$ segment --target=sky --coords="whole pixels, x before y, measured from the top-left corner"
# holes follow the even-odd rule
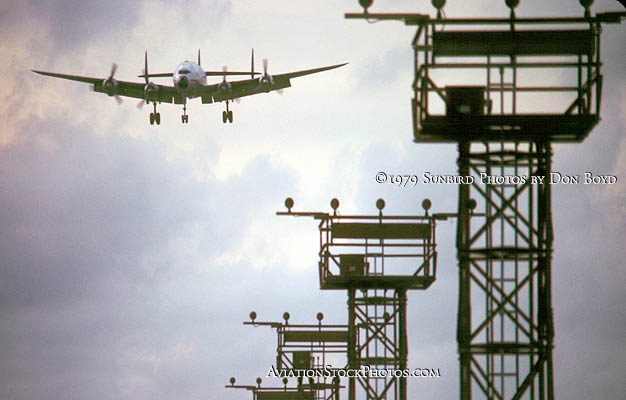
[[[342,213],[375,213],[375,199],[384,198],[390,213],[421,213],[421,199],[431,198],[434,212],[456,211],[456,188],[445,184],[409,189],[375,184],[374,173],[456,173],[456,146],[413,144],[410,106],[412,74],[410,41],[415,29],[396,22],[369,23],[343,19],[344,12],[360,10],[356,1],[291,2],[282,0],[256,1],[27,1],[5,0],[0,7],[0,95],[0,283],[0,400],[63,399],[247,399],[251,394],[223,388],[232,375],[243,385],[265,375],[275,356],[275,332],[241,325],[253,309],[261,320],[278,320],[288,310],[294,323],[311,323],[320,310],[329,324],[346,322],[345,292],[320,292],[317,274],[318,234],[314,220],[277,217],[286,196],[295,198],[295,209],[329,211],[329,199],[338,197]],[[603,25],[604,87],[600,122],[583,144],[554,144],[553,170],[577,175],[587,171],[618,176],[616,185],[554,185],[552,202],[555,231],[552,289],[556,336],[554,354],[555,396],[570,399],[626,399],[626,276],[624,265],[626,242],[626,37],[623,25]],[[148,125],[149,106],[138,112],[134,98],[120,105],[106,95],[89,92],[88,85],[38,76],[28,70],[34,69],[106,78],[113,62],[118,63],[117,79],[138,81],[146,50],[151,72],[168,72],[185,59],[195,60],[199,48],[204,69],[248,69],[252,47],[258,60],[268,58],[270,74],[347,62],[346,67],[294,80],[282,96],[274,93],[250,97],[232,105],[234,124],[221,124],[222,104],[202,105],[198,99],[188,104],[189,124],[180,124],[181,106],[160,104],[161,126]],[[408,382],[411,398],[458,399],[458,366],[456,344],[457,271],[454,221],[438,224],[438,278],[429,290],[409,294],[409,367],[440,368],[443,377]],[[522,1],[517,16],[583,15],[577,0],[552,2]],[[447,17],[509,15],[503,2],[447,2]],[[434,14],[429,2],[377,1],[370,11],[415,11]],[[607,0],[595,2],[591,12],[624,11],[617,1]]]

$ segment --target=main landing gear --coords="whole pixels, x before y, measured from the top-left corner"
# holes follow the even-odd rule
[[[228,121],[230,123],[234,122],[233,121],[233,113],[230,109],[229,111],[229,102],[227,99],[226,104],[226,110],[222,112],[224,113],[222,115],[223,123],[225,123]]]
[[[155,124],[160,125],[160,112],[159,114],[156,110],[156,102],[153,102],[154,110],[154,112],[151,112],[150,115],[149,120],[151,125]]]
[[[186,112],[186,101],[183,105],[183,115],[181,115],[181,120],[183,124],[184,124],[188,123],[189,117]]]

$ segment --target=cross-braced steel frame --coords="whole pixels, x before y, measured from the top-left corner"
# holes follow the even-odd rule
[[[551,215],[549,173],[551,162],[551,147],[549,142],[512,144],[494,143],[483,144],[459,143],[458,174],[476,177],[474,184],[460,185],[458,207],[457,246],[459,267],[458,349],[460,357],[460,382],[462,399],[470,399],[476,391],[491,399],[553,399],[552,352],[554,335],[551,299],[551,260],[553,236]],[[485,176],[527,176],[525,184],[487,183],[489,178],[480,180]],[[543,177],[544,184],[533,184],[531,177]],[[475,208],[482,212],[474,214]]]
[[[583,17],[516,18],[514,9],[517,2],[507,2],[511,10],[510,18],[476,18],[444,19],[440,9],[436,18],[423,14],[389,14],[347,13],[346,18],[374,20],[399,20],[418,27],[413,40],[415,77],[413,83],[415,96],[412,100],[414,140],[421,143],[457,143],[459,176],[476,178],[473,183],[459,185],[457,244],[459,268],[459,298],[457,336],[460,365],[460,393],[463,400],[474,397],[494,399],[550,399],[554,397],[552,374],[553,320],[551,302],[551,268],[552,234],[550,180],[552,142],[581,142],[599,121],[602,84],[600,49],[601,23],[620,23],[626,16],[625,12],[606,12],[592,16],[586,3]],[[490,176],[527,178],[523,181],[484,178]],[[552,79],[550,84],[535,84],[538,77]],[[550,101],[536,100],[550,93]],[[445,2],[432,2],[441,9]]]
[[[406,313],[407,296],[405,287],[394,290],[372,290],[358,291],[354,289],[348,290],[349,329],[355,342],[348,349],[348,359],[350,368],[358,369],[362,366],[366,366],[380,370],[404,371],[407,367],[408,348],[407,344]],[[406,385],[406,376],[386,376],[349,378],[349,400],[356,399],[357,386],[355,380],[364,392],[366,399],[398,399],[403,400],[407,398]]]
[[[406,319],[407,303],[407,290],[425,290],[436,280],[436,261],[435,216],[429,215],[430,199],[421,203],[426,215],[383,215],[385,204],[382,199],[377,200],[378,215],[340,215],[337,211],[339,203],[335,198],[330,202],[334,210],[332,214],[317,212],[292,212],[293,201],[287,198],[286,205],[289,211],[278,215],[307,216],[320,220],[318,228],[320,235],[319,269],[320,287],[327,290],[346,290],[348,298],[347,344],[346,348],[347,362],[345,369],[351,371],[373,371],[357,376],[348,376],[348,399],[386,400],[390,399],[407,400],[406,375],[408,352]]]

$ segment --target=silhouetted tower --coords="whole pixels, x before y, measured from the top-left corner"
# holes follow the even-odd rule
[[[431,202],[427,199],[422,202],[425,215],[392,215],[382,214],[386,203],[381,199],[377,200],[378,215],[340,215],[337,211],[340,202],[334,198],[331,202],[332,214],[320,212],[292,212],[293,200],[289,198],[285,203],[288,210],[277,215],[306,216],[319,220],[320,245],[319,258],[319,276],[320,288],[326,290],[347,290],[348,320],[345,333],[339,325],[338,331],[332,332],[327,331],[296,333],[312,350],[317,337],[326,346],[333,340],[338,348],[345,348],[348,363],[339,369],[348,370],[362,370],[366,367],[377,372],[356,377],[348,377],[348,399],[374,399],[407,399],[405,370],[407,370],[408,349],[406,320],[407,290],[425,290],[434,282],[436,275],[435,219],[444,217],[428,215]],[[294,365],[296,356],[294,352],[292,361],[287,360],[287,365]],[[279,336],[279,358],[281,341]],[[287,337],[285,333],[283,343]]]
[[[418,28],[412,44],[415,54],[414,98],[412,104],[415,143],[456,143],[458,147],[458,171],[469,183],[459,185],[457,237],[456,241],[459,269],[459,297],[457,335],[460,369],[461,398],[520,399],[550,399],[554,398],[552,352],[554,335],[551,290],[552,231],[550,175],[553,142],[581,142],[599,121],[602,80],[600,56],[601,23],[619,23],[626,13],[604,13],[591,17],[589,10],[592,0],[580,0],[586,12],[582,18],[516,18],[514,10],[518,0],[505,0],[511,11],[508,19],[443,19],[441,10],[446,0],[432,0],[438,11],[435,20],[424,14],[373,14],[366,12],[372,1],[360,1],[365,13],[346,14],[346,18],[366,18],[370,20],[401,20]]]

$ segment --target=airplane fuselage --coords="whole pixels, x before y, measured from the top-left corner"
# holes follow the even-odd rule
[[[199,64],[189,61],[184,61],[177,66],[173,73],[173,80],[174,86],[180,95],[185,98],[194,98],[201,95],[200,90],[202,87],[207,85],[207,81],[205,72]]]

